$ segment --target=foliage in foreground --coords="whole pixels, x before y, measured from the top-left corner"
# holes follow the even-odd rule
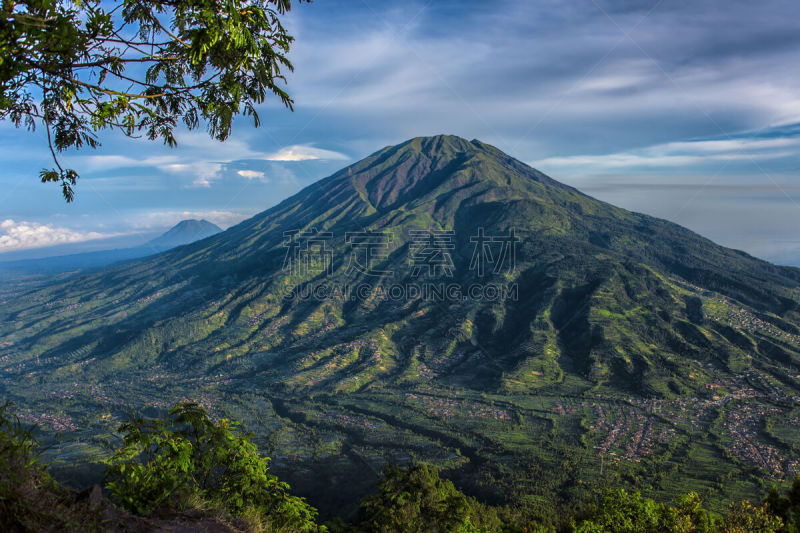
[[[106,484],[113,497],[127,510],[143,515],[150,515],[165,510],[199,507],[218,510],[233,517],[244,517],[263,525],[270,531],[316,531],[318,527],[315,522],[316,511],[301,498],[288,494],[289,486],[269,472],[269,458],[260,456],[256,447],[235,422],[224,419],[214,422],[203,408],[194,403],[182,403],[171,409],[166,416],[155,419],[135,418],[121,426],[120,431],[124,436],[124,445],[110,458]]]
[[[362,502],[360,510],[361,521],[359,527],[361,531],[388,533],[399,531],[417,531],[470,533],[484,531],[499,531],[502,525],[495,511],[466,496],[456,488],[451,481],[441,479],[435,470],[421,464],[403,469],[392,466],[387,467],[374,495],[366,497]]]
[[[323,531],[327,528],[315,524],[316,511],[302,499],[288,493],[289,486],[268,472],[269,459],[261,457],[250,440],[233,421],[213,421],[199,405],[184,402],[159,419],[136,418],[121,427],[125,442],[109,462],[108,487],[116,501],[132,512],[153,517],[181,515],[195,521],[208,517],[222,517],[223,531]],[[340,520],[330,524],[332,531],[355,533],[553,533],[557,528],[529,522],[509,509],[495,509],[461,493],[450,480],[442,479],[436,470],[422,464],[402,468],[387,466],[374,494],[363,498],[357,523],[348,524]],[[732,503],[724,517],[707,512],[698,494],[690,493],[668,505],[622,489],[605,492],[579,516],[561,516],[559,533],[800,533],[800,477],[785,494],[775,486],[762,504]],[[83,502],[80,497],[55,483],[36,459],[36,444],[16,417],[7,416],[8,405],[0,407],[0,531],[127,531],[145,524],[132,515],[121,516],[107,502]]]
[[[99,146],[97,131],[111,129],[130,137],[145,136],[175,146],[173,131],[180,120],[192,130],[205,121],[210,135],[222,141],[229,135],[233,118],[242,112],[259,122],[255,107],[271,92],[289,108],[293,102],[280,84],[284,79],[282,69],[293,69],[287,57],[292,39],[281,22],[281,16],[291,8],[291,0],[175,0],[171,1],[125,0],[121,2],[40,0],[5,1],[0,4],[0,117],[33,130],[38,123],[46,129],[49,146],[57,168],[40,172],[42,182],[60,182],[65,200],[72,201],[78,173],[74,170],[62,168],[55,153],[66,149]]]
[[[387,467],[375,493],[362,501],[359,524],[343,531],[363,533],[404,532],[442,533],[446,532],[477,533],[501,532],[534,533],[555,532],[554,527],[529,522],[506,509],[498,515],[497,510],[464,495],[449,481],[441,479],[436,471],[424,465],[418,465],[406,468]],[[775,488],[764,504],[756,505],[746,501],[730,505],[726,516],[714,516],[703,508],[703,503],[698,494],[693,492],[680,497],[671,505],[656,502],[639,494],[621,489],[605,492],[581,517],[565,518],[559,531],[574,533],[796,533],[794,522],[789,523],[779,514],[790,515],[800,513],[797,498],[800,494],[800,477],[785,497]]]
[[[630,492],[621,489],[608,492],[590,513],[590,517],[575,527],[576,533],[778,533],[783,525],[781,519],[771,514],[767,505],[755,506],[746,501],[731,505],[728,514],[725,518],[713,517],[702,508],[702,501],[696,493],[690,493],[678,499],[675,506],[665,505],[644,497],[638,492]]]
[[[9,403],[0,407],[0,531],[8,532],[49,531],[99,531],[100,515],[88,502],[75,499],[75,495],[58,485],[48,474],[38,460],[38,445],[31,436],[31,428],[25,428],[17,417],[9,414]]]
[[[32,511],[27,500],[22,495],[26,485],[34,485],[41,480],[32,474],[34,464],[32,440],[30,438],[30,431],[25,431],[21,426],[18,419],[9,417],[6,413],[8,409],[8,403],[0,409],[0,525],[5,530],[20,526],[21,519]]]
[[[769,511],[776,516],[781,518],[785,525],[782,531],[786,533],[800,533],[800,476],[794,480],[791,487],[784,496],[776,485],[772,487],[766,499],[766,503],[769,507]]]

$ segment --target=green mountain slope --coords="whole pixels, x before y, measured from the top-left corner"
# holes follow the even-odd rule
[[[2,297],[0,339],[3,392],[31,409],[30,418],[69,429],[65,438],[85,454],[102,454],[102,436],[124,413],[123,404],[164,406],[181,397],[197,397],[220,412],[244,420],[266,448],[279,452],[278,465],[314,464],[320,484],[335,478],[345,487],[328,504],[332,507],[353,502],[353,494],[367,490],[346,473],[416,457],[443,465],[472,492],[493,500],[537,505],[537,494],[568,494],[592,480],[618,484],[646,478],[645,489],[666,494],[727,485],[727,499],[752,492],[764,472],[779,478],[797,472],[800,344],[800,269],[777,266],[717,245],[677,225],[602,203],[554,180],[484,143],[448,136],[415,139],[382,150],[318,182],[280,204],[216,236],[165,253],[27,293],[10,290]],[[488,251],[484,273],[476,269],[476,246]],[[438,248],[423,242],[438,235]]]

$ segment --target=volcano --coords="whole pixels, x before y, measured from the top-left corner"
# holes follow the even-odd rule
[[[322,511],[354,505],[384,462],[429,461],[442,467],[468,491],[490,501],[529,505],[568,498],[590,481],[621,484],[646,477],[648,491],[660,497],[713,487],[720,499],[758,492],[754,473],[780,478],[797,473],[800,405],[800,269],[777,266],[716,244],[676,224],[612,206],[557,181],[483,142],[442,135],[415,139],[379,151],[220,234],[147,258],[82,275],[31,291],[11,286],[0,295],[0,390],[45,427],[61,431],[57,452],[71,446],[88,458],[103,455],[103,438],[131,408],[161,409],[182,398],[196,398],[219,414],[241,420],[290,478]]]

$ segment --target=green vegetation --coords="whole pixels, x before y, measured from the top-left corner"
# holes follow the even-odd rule
[[[250,439],[242,433],[237,424],[228,420],[212,421],[201,407],[192,403],[183,403],[171,409],[167,417],[156,419],[137,418],[121,426],[120,431],[124,436],[124,446],[112,457],[106,476],[111,496],[128,510],[145,516],[164,509],[184,509],[194,506],[219,510],[233,517],[245,516],[262,524],[270,531],[288,531],[299,532],[316,530],[314,519],[317,512],[300,498],[288,494],[289,486],[268,472],[269,459],[261,457]]]
[[[121,428],[126,436],[124,445],[117,451],[109,467],[107,488],[116,503],[135,514],[124,513],[103,498],[99,487],[77,493],[56,483],[39,460],[40,446],[31,436],[32,428],[8,413],[8,403],[0,409],[0,530],[7,532],[77,532],[170,530],[186,526],[209,527],[216,531],[271,531],[280,532],[323,531],[314,521],[316,511],[300,498],[288,494],[289,487],[267,471],[268,460],[259,456],[251,442],[236,429],[237,424],[226,421],[213,422],[195,404],[181,404],[172,409],[168,418],[157,420],[134,419]],[[146,520],[135,515],[147,515]]]
[[[726,517],[714,517],[702,508],[702,503],[697,493],[690,493],[678,499],[676,506],[665,505],[643,497],[638,492],[628,493],[622,489],[607,493],[590,513],[590,518],[581,521],[575,529],[576,533],[771,533],[794,531],[790,528],[784,528],[781,519],[767,503],[757,507],[745,500],[737,504],[731,504]]]
[[[449,480],[441,478],[438,471],[422,463],[403,468],[387,465],[373,493],[362,498],[358,518],[349,522],[339,518],[322,525],[315,521],[316,510],[289,492],[289,486],[270,473],[268,464],[234,422],[224,420],[212,421],[196,403],[180,403],[165,415],[155,419],[135,418],[120,428],[125,440],[109,463],[106,486],[113,501],[134,514],[119,511],[100,495],[99,490],[77,495],[54,482],[36,459],[38,445],[19,421],[7,415],[8,404],[0,410],[0,527],[7,531],[127,531],[145,526],[174,525],[179,516],[183,527],[213,523],[218,531],[280,532],[397,533],[795,533],[800,509],[800,476],[785,495],[776,488],[770,491],[764,503],[756,506],[745,500],[731,505],[723,516],[707,511],[697,493],[684,494],[672,505],[659,503],[636,492],[596,490],[586,501],[573,501],[573,511],[559,514],[551,510],[546,520],[532,519],[520,508],[492,507],[464,494]],[[149,517],[145,523],[137,515]]]
[[[781,519],[785,526],[782,531],[786,533],[796,533],[800,532],[800,476],[794,480],[791,488],[786,491],[786,494],[782,494],[780,489],[776,486],[772,487],[766,499],[770,512]]]
[[[470,533],[484,531],[500,531],[501,522],[493,510],[482,505],[472,498],[467,497],[455,488],[451,481],[441,479],[436,471],[424,465],[418,465],[405,469],[389,466],[384,471],[375,495],[366,497],[361,503],[359,530],[386,533],[401,531],[437,531],[459,533]]]
[[[56,530],[67,525],[74,518],[64,501],[64,492],[36,461],[37,447],[31,436],[31,427],[26,427],[14,416],[9,414],[9,404],[5,404],[0,410],[0,528],[4,531],[29,531],[36,530],[35,524],[48,523],[48,530]]]

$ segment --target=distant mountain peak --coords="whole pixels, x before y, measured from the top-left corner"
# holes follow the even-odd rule
[[[222,230],[218,226],[204,219],[186,219],[179,222],[168,231],[182,231],[203,228]]]
[[[142,245],[128,248],[120,248],[30,259],[25,259],[7,262],[0,262],[0,278],[6,278],[11,279],[33,275],[50,274],[103,267],[121,261],[129,260],[147,256],[200,240],[224,231],[214,224],[205,220],[190,219],[181,221],[165,233],[154,239]]]
[[[147,246],[154,248],[170,248],[187,244],[212,236],[223,231],[220,227],[204,219],[199,220],[195,219],[187,219],[181,221],[166,232],[160,236],[148,242]]]

